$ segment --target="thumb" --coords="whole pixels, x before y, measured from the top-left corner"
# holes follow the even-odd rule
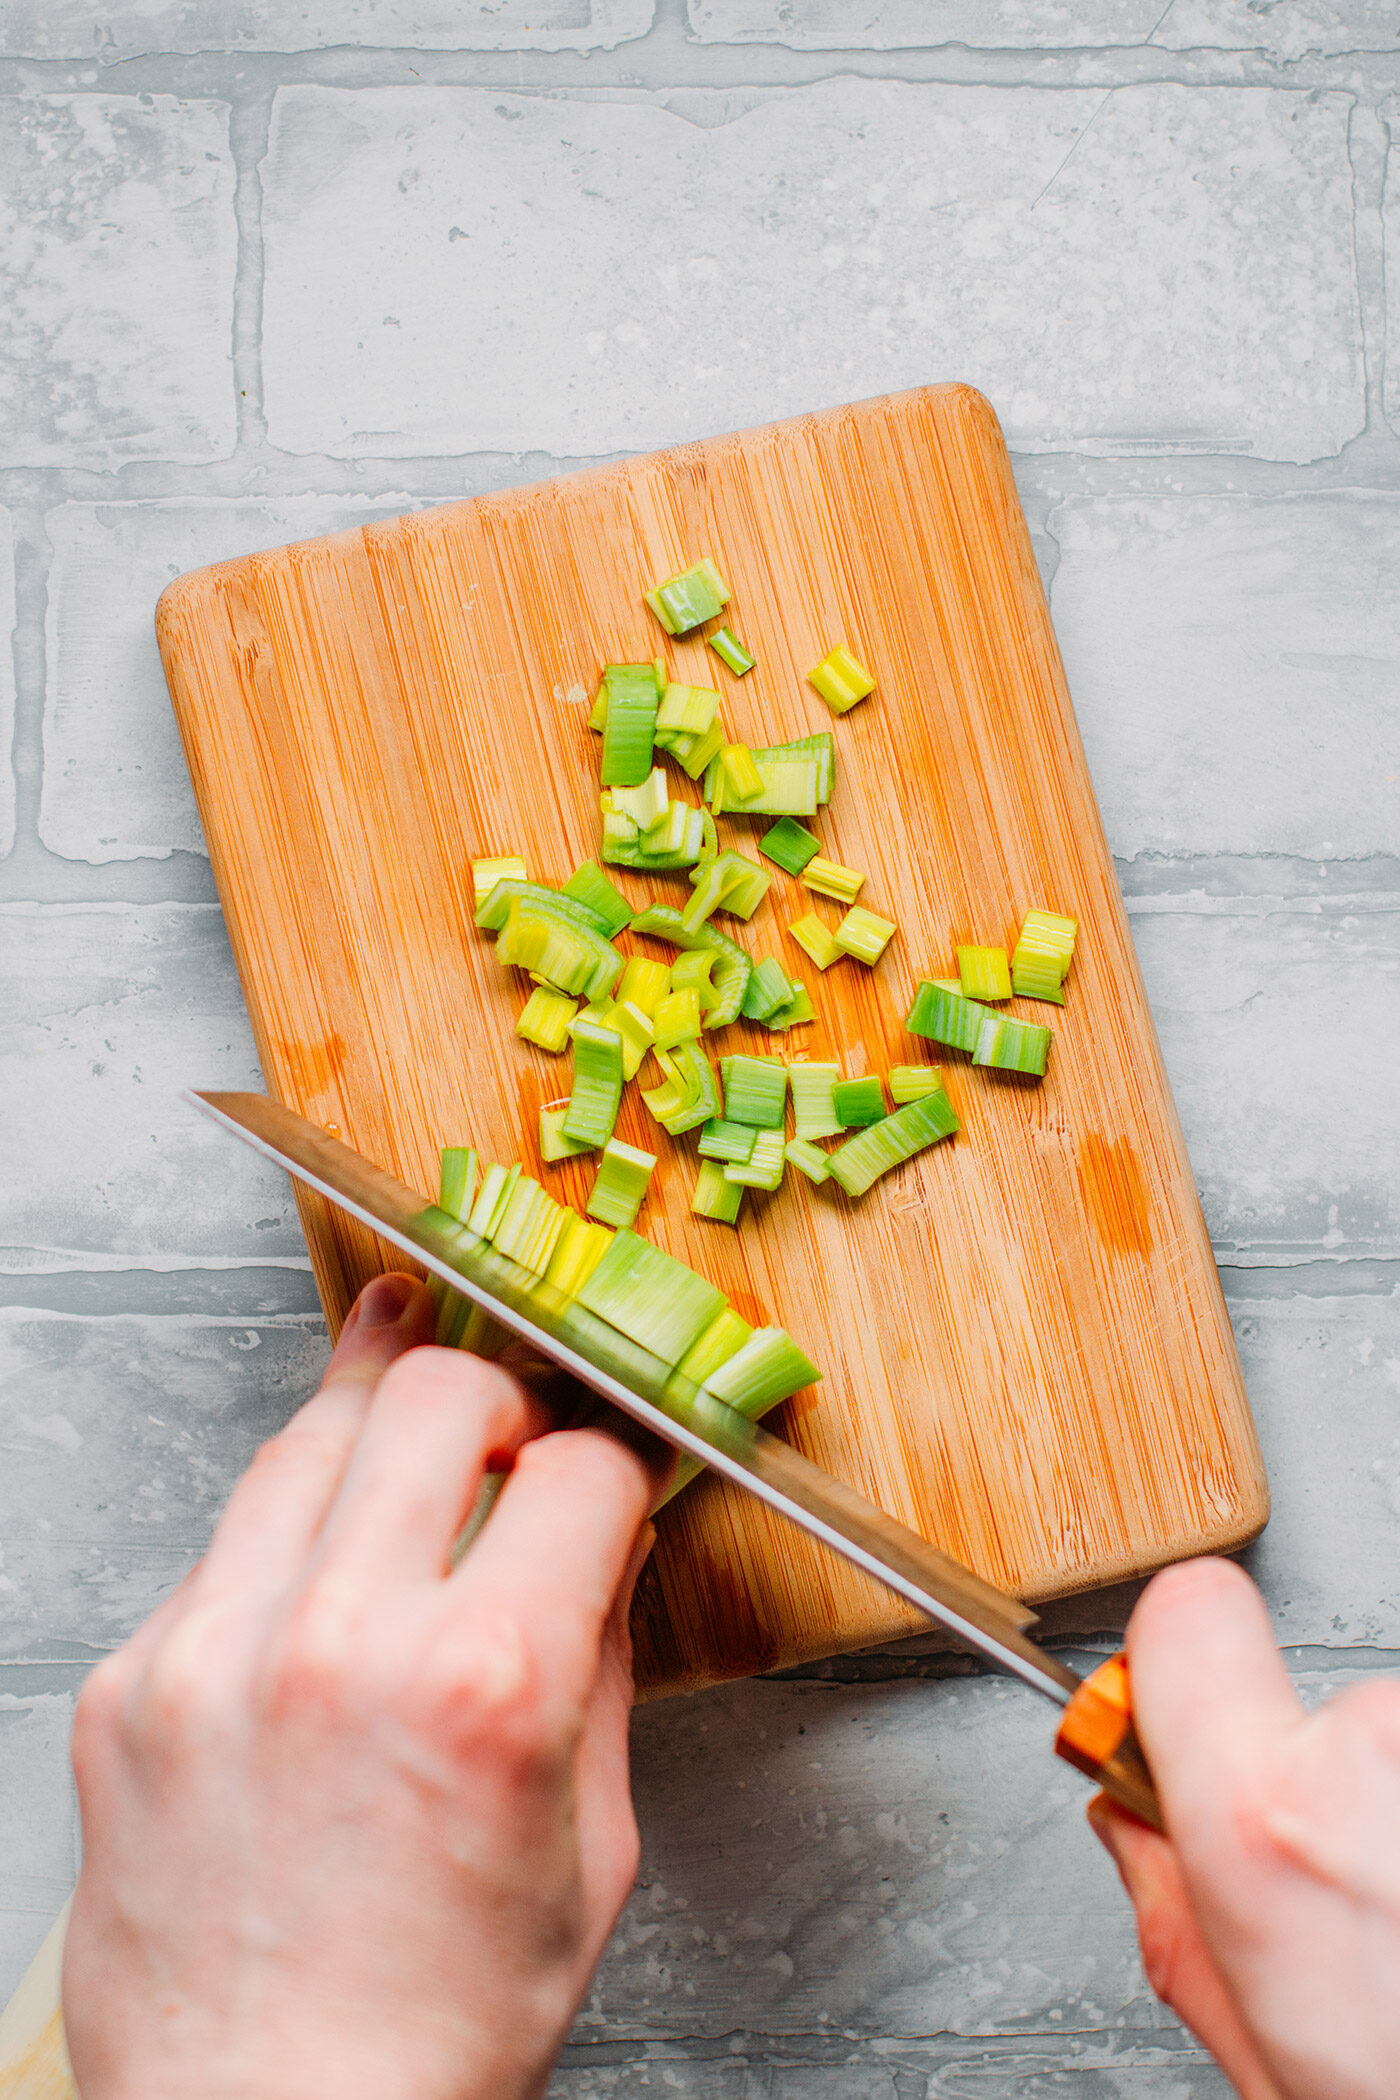
[[[427,1285],[407,1275],[394,1273],[376,1277],[362,1289],[346,1318],[322,1382],[322,1391],[332,1386],[353,1385],[372,1390],[392,1362],[411,1349],[434,1342],[435,1308]]]

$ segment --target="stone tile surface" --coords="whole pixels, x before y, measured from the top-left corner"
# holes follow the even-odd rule
[[[1381,1296],[1264,1298],[1232,1304],[1233,1324],[1271,1486],[1273,1505],[1269,1526],[1247,1557],[1250,1571],[1265,1593],[1282,1643],[1400,1649],[1400,1558],[1394,1549],[1400,1512],[1400,1298],[1393,1292]]]
[[[82,1251],[128,1257],[133,1265],[171,1257],[247,1262],[304,1257],[304,1245],[284,1177],[230,1141],[178,1097],[191,1084],[260,1089],[262,1081],[220,914],[214,906],[49,906],[0,904],[0,974],[7,988],[0,1028],[0,1089],[6,1105],[5,1173],[0,1180],[0,1249],[49,1248],[62,1266]]]
[[[607,50],[646,33],[653,18],[654,0],[301,0],[294,6],[273,5],[271,0],[109,0],[97,16],[85,0],[11,0],[0,20],[0,56],[94,59],[105,64],[156,53],[235,52],[291,52],[345,45],[423,49],[578,51]]]
[[[1394,9],[1387,0],[1289,0],[1289,5],[1257,5],[1254,0],[1172,0],[1149,41],[1174,50],[1213,49],[1258,51],[1279,60],[1293,61],[1320,54],[1395,53],[1400,40]]]
[[[155,641],[153,619],[157,596],[174,577],[188,570],[293,541],[339,531],[410,506],[392,496],[372,504],[365,499],[293,499],[282,502],[68,504],[49,514],[48,529],[52,550],[46,617],[48,697],[46,706],[40,836],[49,849],[70,858],[98,862],[207,850]]]
[[[959,44],[989,50],[1157,45],[1176,50],[1250,50],[1288,61],[1319,53],[1394,52],[1400,37],[1389,0],[1291,0],[1287,6],[1259,5],[1256,0],[1174,0],[1164,11],[1150,0],[1060,0],[1040,6],[1028,0],[687,0],[691,34],[702,43],[776,43],[794,50],[897,49]]]
[[[892,2039],[830,2045],[817,2062],[808,2048],[770,2038],[732,2036],[702,2048],[657,2044],[627,2050],[625,2060],[590,2065],[583,2050],[572,2051],[548,2088],[552,2100],[769,2100],[945,2100],[1079,2100],[1229,2100],[1235,2090],[1198,2050],[1077,2035],[1040,2037],[1012,2043]]]
[[[850,49],[892,50],[959,43],[982,49],[1136,45],[1147,41],[1162,11],[1149,0],[1051,0],[1049,5],[1032,4],[1032,0],[687,0],[690,33],[701,43],[776,43],[795,50]]]
[[[642,1874],[573,2036],[575,2043],[731,2035],[864,2037],[1043,2036],[1059,2028],[1112,2036],[1115,2046],[1149,2045],[1180,2032],[1146,1987],[1117,1877],[1083,1821],[1088,1785],[1053,1758],[1044,1704],[1006,1681],[981,1678],[855,1686],[752,1682],[640,1709],[633,1724],[634,1781],[643,1840]],[[1296,1681],[1310,1703],[1350,1678],[1350,1672],[1307,1671]],[[1111,2071],[1084,2093],[1154,2093],[1154,2084],[1113,2086]],[[1227,2088],[1205,2081],[1173,2090],[1215,2095]],[[950,2092],[982,2093],[974,2076]]]
[[[1334,919],[1313,908],[1281,908],[1259,914],[1150,912],[1134,915],[1132,929],[1160,1041],[1211,1235],[1222,1258],[1286,1260],[1317,1254],[1394,1259],[1400,1251],[1400,1190],[1393,1133],[1394,1043],[1400,1022],[1400,919],[1392,909]]]
[[[13,648],[15,612],[13,521],[8,511],[0,509],[0,859],[9,853],[14,842],[15,782],[10,755],[14,729],[15,690]]]
[[[0,1307],[0,1436],[6,1455],[0,1486],[0,1528],[5,1556],[0,1592],[0,1656],[39,1659],[61,1654],[97,1656],[120,1643],[174,1586],[204,1549],[227,1495],[256,1450],[313,1391],[328,1351],[318,1320],[247,1324],[195,1318],[90,1318]]]
[[[168,95],[77,94],[0,97],[0,466],[112,467],[127,461],[203,462],[228,456],[236,438],[231,356],[235,239],[228,108],[218,101],[184,101]]]
[[[1397,851],[1400,764],[1400,497],[1389,491],[1347,490],[1272,499],[1225,496],[1074,500],[1055,509],[1047,527],[1060,551],[1051,594],[1052,612],[1111,847],[1116,855],[1276,853],[1325,862]]]
[[[77,1819],[66,1754],[74,1699],[60,1692],[21,1696],[6,1691],[0,1678],[0,1949],[0,2006],[29,1963],[71,1890],[77,1863]],[[10,1601],[6,1576],[0,1570],[0,1613]]]
[[[1087,91],[928,86],[844,79],[786,91],[698,91],[586,101],[461,89],[281,90],[264,168],[266,414],[271,442],[289,452],[356,457],[538,447],[568,455],[634,449],[938,378],[974,378],[994,399],[1013,443],[1030,450],[1211,449],[1299,461],[1334,453],[1363,422],[1344,95],[1158,85]]]

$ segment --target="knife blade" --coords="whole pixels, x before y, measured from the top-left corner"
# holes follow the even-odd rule
[[[1147,1821],[1159,1821],[1155,1800],[1133,1740],[1121,1659],[1107,1699],[1086,1680],[1027,1638],[1037,1615],[963,1566],[770,1432],[693,1385],[678,1395],[672,1368],[595,1321],[584,1325],[563,1301],[448,1214],[323,1129],[263,1094],[189,1090],[184,1097],[228,1131],[397,1247],[552,1362],[662,1440],[700,1460],[870,1575],[962,1642],[1067,1711],[1056,1747]],[[1077,1724],[1088,1707],[1093,1724],[1087,1737]],[[1100,1753],[1117,1725],[1117,1740]]]

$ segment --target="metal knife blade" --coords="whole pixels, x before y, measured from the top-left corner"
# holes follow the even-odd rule
[[[262,1094],[189,1091],[185,1097],[226,1129],[406,1253],[589,1388],[667,1442],[701,1460],[849,1560],[991,1661],[1063,1707],[1082,1680],[1025,1636],[1036,1615],[941,1552],[873,1503],[813,1464],[793,1447],[693,1386],[683,1396],[685,1420],[667,1410],[662,1396],[677,1404],[672,1369],[595,1322],[584,1325],[568,1305],[432,1203],[311,1122]],[[618,1360],[633,1374],[626,1382],[615,1373]],[[587,1355],[574,1344],[593,1342]],[[650,1385],[653,1398],[634,1388]]]

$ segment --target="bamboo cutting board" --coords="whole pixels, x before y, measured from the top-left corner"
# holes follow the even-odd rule
[[[663,641],[640,592],[707,552],[730,581],[732,623],[759,661],[741,683],[695,638],[664,645],[674,680],[720,686],[731,733],[755,745],[834,727],[839,785],[815,824],[829,856],[868,872],[860,901],[898,922],[899,934],[874,972],[846,960],[820,977],[784,931],[814,900],[781,872],[751,927],[724,926],[807,980],[821,1018],[781,1040],[744,1023],[721,1046],[839,1060],[850,1075],[928,1054],[901,1026],[917,977],[950,974],[957,942],[1011,943],[1029,905],[1074,913],[1081,928],[1065,1011],[1017,1005],[1057,1030],[1044,1084],[985,1074],[949,1051],[943,1069],[964,1133],[896,1171],[855,1206],[792,1173],[777,1196],[750,1198],[739,1232],[689,1216],[695,1140],[670,1141],[628,1088],[618,1134],[661,1155],[639,1228],[717,1281],[745,1317],[787,1325],[826,1375],[775,1423],[810,1455],[983,1575],[1032,1601],[1130,1577],[1177,1556],[1238,1547],[1265,1522],[1266,1488],[1235,1351],[1004,446],[992,409],[970,388],[946,385],[867,402],[239,560],[180,578],[161,597],[157,632],[266,1077],[276,1095],[429,1194],[441,1144],[472,1142],[582,1205],[593,1164],[538,1165],[537,1107],[568,1093],[568,1067],[514,1038],[523,982],[472,928],[471,858],[518,850],[534,876],[557,883],[597,850],[598,747],[585,716],[603,662],[650,658]],[[912,1632],[922,1621],[727,1484],[705,1480],[666,1512],[634,1615],[642,1690],[692,1687]],[[397,1256],[299,1191],[313,1265],[333,1332],[362,1281]],[[877,679],[877,695],[834,723],[803,674],[841,639]],[[619,875],[638,902],[684,900],[685,878]],[[722,831],[749,850],[760,820],[734,819]]]

